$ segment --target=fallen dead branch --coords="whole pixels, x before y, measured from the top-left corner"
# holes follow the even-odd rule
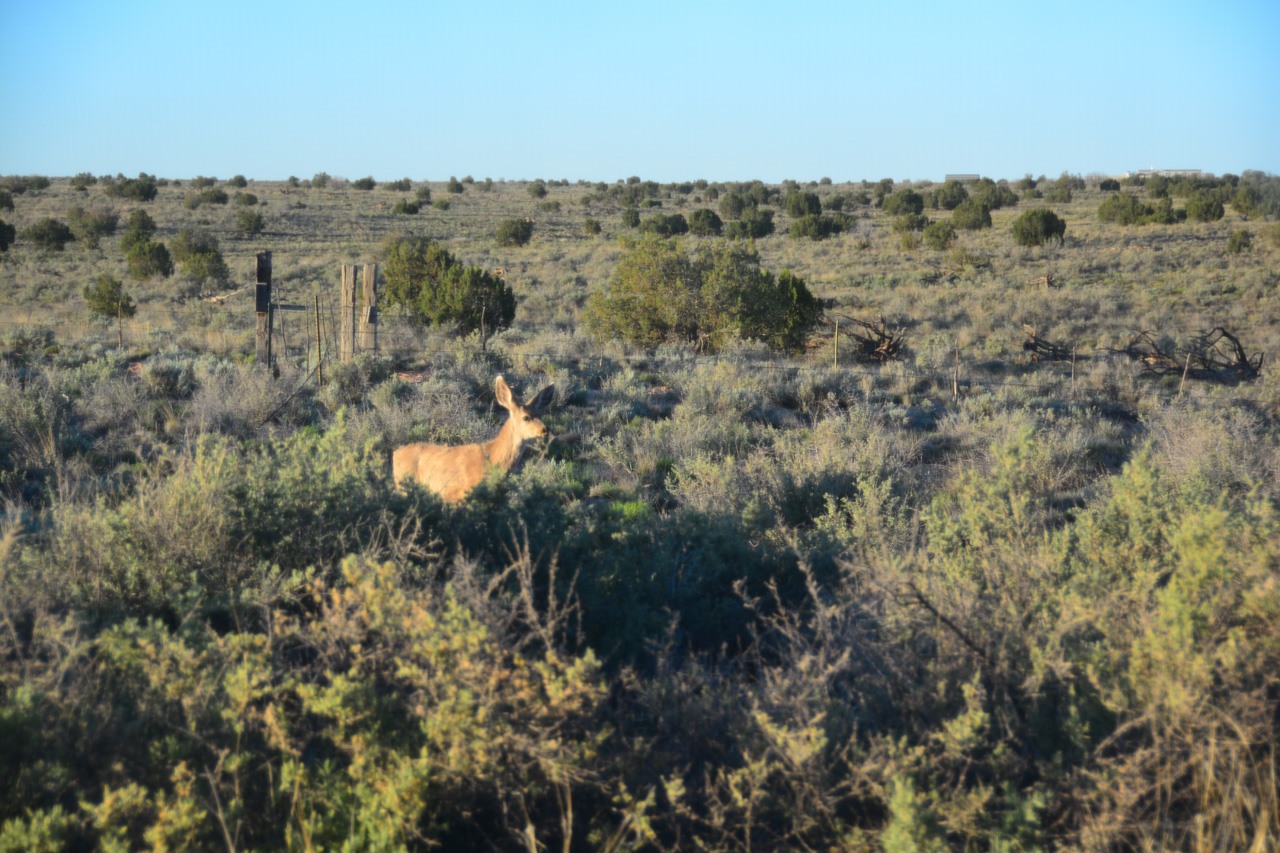
[[[876,363],[883,363],[895,360],[904,355],[905,328],[890,329],[882,314],[877,324],[845,315],[836,315],[826,321],[833,327],[833,335],[838,333],[854,342],[854,360]]]
[[[1039,337],[1036,329],[1029,326],[1024,325],[1024,330],[1029,338],[1021,345],[1023,350],[1030,353],[1031,360],[1036,363],[1042,360],[1051,361],[1066,361],[1072,359],[1072,351],[1064,345],[1045,340]]]
[[[1144,364],[1143,371],[1159,375],[1185,375],[1189,378],[1229,383],[1252,380],[1258,377],[1265,355],[1259,352],[1250,357],[1237,337],[1221,326],[1195,336],[1184,349],[1167,350],[1161,347],[1150,331],[1137,331],[1126,347],[1110,350]]]

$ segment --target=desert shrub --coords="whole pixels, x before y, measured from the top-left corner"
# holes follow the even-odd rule
[[[230,278],[230,271],[223,258],[217,239],[206,232],[182,228],[172,244],[172,256],[181,265],[183,274],[195,281],[202,284],[208,281],[224,281]]]
[[[402,236],[388,239],[382,246],[387,305],[400,307],[414,322],[435,324],[456,323],[460,332],[465,335],[484,326],[486,331],[503,329],[510,325],[515,313],[515,297],[503,280],[480,268],[464,265],[437,243],[424,236]]]
[[[1087,185],[1084,179],[1080,175],[1071,173],[1064,171],[1054,183],[1055,188],[1061,187],[1071,191],[1081,191],[1085,189]]]
[[[848,203],[848,199],[843,194],[837,193],[829,196],[823,199],[822,206],[823,210],[837,212],[841,212]]]
[[[1105,192],[1119,192],[1121,188],[1120,182],[1115,179],[1104,179],[1099,184],[1099,189]]]
[[[1236,212],[1247,219],[1258,217],[1263,214],[1263,199],[1259,191],[1254,186],[1247,185],[1239,187],[1232,199],[1231,204]]]
[[[16,239],[17,233],[15,227],[0,219],[0,252],[6,252]]]
[[[536,179],[528,184],[527,191],[530,196],[535,199],[539,199],[544,198],[547,194],[547,189],[546,182],[541,179]]]
[[[145,202],[153,201],[158,193],[158,186],[154,177],[141,175],[135,179],[126,178],[118,179],[104,185],[104,194],[110,197]]]
[[[499,245],[517,247],[526,245],[532,237],[533,231],[533,223],[526,219],[506,219],[499,223],[495,232],[495,237]]]
[[[12,195],[8,190],[0,189],[0,210],[6,210],[11,211],[15,210]]]
[[[822,210],[821,199],[814,193],[795,191],[788,194],[784,200],[784,209],[788,216],[795,218],[820,214]]]
[[[728,192],[721,197],[718,204],[720,215],[727,220],[735,220],[741,217],[743,213],[747,208],[747,204],[744,198],[737,193],[732,192]]]
[[[198,198],[200,204],[211,204],[224,205],[228,203],[229,197],[225,191],[219,188],[210,187],[200,191]]]
[[[903,233],[921,231],[929,225],[929,221],[928,217],[922,214],[906,214],[895,217],[891,227],[895,233]]]
[[[426,204],[431,202],[431,192],[429,187],[424,184],[416,190],[415,195],[418,201],[422,204]]]
[[[924,209],[924,197],[913,190],[907,189],[893,194],[883,199],[881,206],[885,213],[892,216],[899,216],[909,214],[921,214]]]
[[[246,187],[248,182],[244,175],[240,174],[237,174],[227,181],[227,185],[234,188],[242,189]]]
[[[366,176],[366,177],[358,179],[352,182],[352,186],[356,189],[364,191],[371,191],[377,186],[377,182],[370,176]]]
[[[97,248],[102,237],[115,234],[118,222],[118,214],[113,209],[103,208],[86,211],[80,207],[72,207],[66,212],[67,223],[79,242],[86,248]]]
[[[465,189],[464,185],[453,176],[452,175],[446,185],[446,191],[451,194],[462,194]]]
[[[398,180],[385,183],[382,188],[392,191],[399,192],[409,192],[412,188],[412,181],[406,177]]]
[[[1097,216],[1100,222],[1115,222],[1122,225],[1138,224],[1141,219],[1150,213],[1151,208],[1138,200],[1136,196],[1126,192],[1120,192],[1104,200],[1099,206]]]
[[[543,201],[539,206],[540,209],[547,212],[559,212],[561,209],[561,203],[557,200]]]
[[[259,199],[255,194],[244,192],[237,192],[232,199],[233,205],[242,207],[255,206],[259,203]]]
[[[1072,191],[1071,187],[1058,182],[1051,188],[1043,193],[1044,200],[1050,203],[1061,204],[1072,202]]]
[[[697,236],[718,236],[722,233],[723,223],[720,217],[712,210],[705,208],[701,208],[691,212],[688,221],[689,232]]]
[[[1162,175],[1153,175],[1146,178],[1145,185],[1147,191],[1151,197],[1156,198],[1169,197],[1173,182],[1169,178]]]
[[[66,244],[75,239],[71,228],[59,220],[51,218],[45,218],[24,229],[21,233],[22,237],[39,248],[49,251],[62,251]]]
[[[149,241],[156,231],[157,227],[153,219],[142,209],[137,209],[131,213],[125,225],[125,231],[121,239],[121,248],[126,254],[138,243]]]
[[[651,237],[629,244],[606,288],[590,296],[585,316],[588,327],[600,339],[616,339],[651,348],[667,341],[691,344],[698,350],[718,350],[733,337],[761,340],[778,349],[797,350],[821,317],[821,306],[809,292],[803,280],[787,271],[777,275],[761,268],[758,252],[728,243],[703,244],[690,256],[676,242]]]
[[[1228,252],[1232,254],[1239,254],[1252,249],[1252,236],[1249,231],[1243,229],[1239,229],[1232,232],[1228,239],[1227,248]]]
[[[1023,246],[1039,246],[1055,238],[1060,244],[1064,241],[1066,223],[1052,211],[1046,208],[1025,211],[1013,222],[1012,233],[1016,243]]]
[[[401,199],[396,202],[391,209],[391,213],[397,215],[416,215],[421,208],[417,202],[405,199]]]
[[[935,191],[938,207],[945,210],[953,210],[962,203],[969,198],[969,193],[961,181],[949,180]],[[922,211],[914,210],[915,214]]]
[[[687,233],[690,227],[683,214],[657,214],[640,222],[639,229],[642,234],[649,234],[662,237],[676,236]]]
[[[1017,186],[1018,191],[1022,192],[1026,192],[1036,188],[1037,180],[1028,174],[1026,174],[1023,178],[1018,181]]]
[[[1189,218],[1202,222],[1211,222],[1219,220],[1224,216],[1225,212],[1222,202],[1212,193],[1204,190],[1199,190],[1188,196],[1186,204],[1186,213]]]
[[[992,223],[989,209],[983,203],[970,198],[958,205],[952,215],[951,222],[956,228],[966,230],[979,230],[991,227]]]
[[[725,235],[731,239],[756,239],[768,236],[774,232],[773,211],[769,210],[762,210],[754,207],[746,209],[738,220],[730,222],[726,228]]]
[[[450,201],[447,199],[438,199],[432,203],[433,210],[448,211],[450,208]]]
[[[197,189],[201,189],[215,186],[219,180],[215,177],[211,177],[199,175],[190,181],[191,186]]]
[[[84,190],[88,187],[97,184],[99,179],[90,172],[80,172],[70,179],[69,183],[72,188],[79,190]]]
[[[86,285],[82,291],[89,315],[117,321],[118,345],[122,346],[122,321],[135,315],[136,307],[131,298],[124,290],[121,281],[104,274],[99,276],[95,285]]]
[[[872,189],[872,194],[876,207],[882,206],[885,197],[890,195],[894,190],[894,181],[890,178],[883,178]]]
[[[327,187],[331,177],[326,172],[317,172],[310,180],[311,187],[317,189],[322,189]]]
[[[932,249],[941,251],[950,247],[954,242],[956,235],[956,228],[950,221],[939,221],[930,223],[924,228],[922,236],[925,245]]]
[[[602,233],[602,225],[598,220],[590,217],[585,217],[583,224],[583,233],[588,236],[596,236]]]
[[[165,278],[173,274],[174,266],[170,253],[163,243],[144,239],[132,241],[126,255],[130,277],[137,281],[144,281],[157,277]]]
[[[987,205],[990,210],[1016,206],[1019,200],[1018,196],[1004,183],[997,183],[988,178],[981,178],[972,188],[970,195],[977,201]]]
[[[265,220],[261,213],[256,210],[246,208],[237,211],[235,220],[237,235],[244,237],[253,236],[261,233],[265,227]]]

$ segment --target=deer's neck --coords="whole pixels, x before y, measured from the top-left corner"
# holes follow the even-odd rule
[[[505,472],[509,472],[519,459],[522,447],[522,440],[517,436],[514,417],[509,417],[500,432],[495,438],[484,445],[484,451],[491,464]]]

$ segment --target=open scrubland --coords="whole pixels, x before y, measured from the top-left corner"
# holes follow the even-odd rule
[[[976,850],[1273,850],[1280,841],[1280,201],[1275,177],[1250,173],[1232,183],[1121,185],[1070,176],[966,187],[1001,204],[967,205],[950,184],[686,184],[478,181],[382,184],[326,180],[9,181],[0,217],[17,237],[0,257],[0,497],[0,850]],[[493,388],[500,373],[523,400],[554,381],[557,401],[540,415],[554,436],[509,478],[491,477],[458,506],[390,481],[390,451],[406,442],[482,442],[501,426]],[[740,272],[796,296],[796,324],[737,321],[728,299],[690,335],[658,321],[684,295],[665,291],[631,316],[622,290],[662,264],[699,274],[709,293]],[[514,312],[476,328],[462,301],[442,313],[396,284],[408,237],[429,237],[459,264],[458,288],[509,288]],[[340,264],[380,263],[388,277],[379,352],[342,365],[331,356]],[[319,385],[314,312],[280,312],[275,369],[254,363],[253,309],[248,286],[256,250],[272,249],[278,300],[320,308],[324,385]],[[1032,221],[1050,240],[1023,246],[1014,223],[1041,207],[1057,214]],[[776,230],[749,243],[714,233],[750,234],[769,213]]]

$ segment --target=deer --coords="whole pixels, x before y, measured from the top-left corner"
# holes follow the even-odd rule
[[[487,443],[447,446],[419,443],[404,445],[392,453],[393,480],[403,492],[405,480],[412,480],[434,492],[449,503],[460,503],[493,469],[508,474],[520,460],[523,442],[546,436],[548,432],[545,425],[537,416],[554,398],[555,385],[549,385],[522,406],[515,399],[503,377],[499,375],[495,382],[496,397],[499,404],[509,411],[509,417],[496,437]]]

